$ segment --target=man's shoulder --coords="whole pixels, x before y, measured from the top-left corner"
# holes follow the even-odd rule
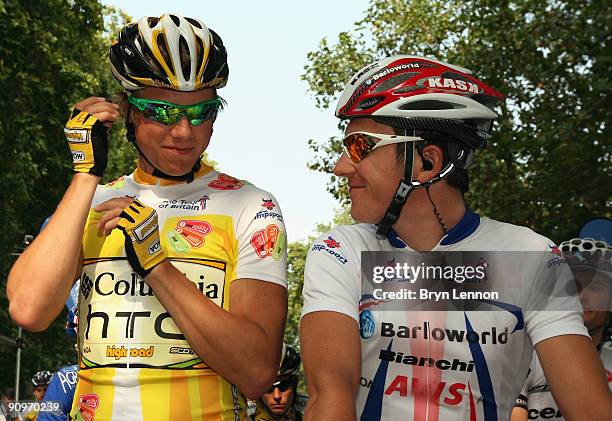
[[[376,226],[369,224],[357,224],[355,225],[339,225],[321,235],[312,242],[307,258],[307,264],[310,266],[322,264],[326,261],[345,267],[360,268],[361,252],[366,251],[387,251],[391,249],[386,238],[376,236]]]
[[[236,201],[246,203],[257,202],[263,206],[276,207],[276,199],[271,193],[257,186],[246,180],[237,178],[225,173],[215,171],[203,180],[206,185],[206,189],[210,189],[210,193],[216,196],[222,197]]]
[[[500,251],[542,251],[546,250],[551,251],[555,246],[551,240],[527,227],[513,224],[483,217],[478,229],[473,237],[474,240],[480,240],[488,243],[489,249]]]
[[[345,249],[349,249],[357,251],[363,251],[380,249],[381,245],[387,240],[376,235],[376,226],[369,224],[355,224],[353,225],[339,225],[324,233],[315,239],[314,244],[323,244],[332,245],[331,248],[338,248],[344,246]]]
[[[105,184],[101,184],[97,186],[92,202],[92,208],[103,202],[110,199],[123,196],[132,195],[131,191],[133,190],[129,181],[131,177],[125,175]]]

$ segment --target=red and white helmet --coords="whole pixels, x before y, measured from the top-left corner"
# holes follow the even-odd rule
[[[345,119],[369,117],[388,125],[415,130],[433,130],[447,134],[474,149],[482,147],[490,136],[492,123],[499,115],[491,108],[503,98],[502,94],[475,78],[470,70],[433,59],[408,55],[400,55],[386,58],[371,64],[358,71],[347,84],[339,100],[335,113],[338,118]]]

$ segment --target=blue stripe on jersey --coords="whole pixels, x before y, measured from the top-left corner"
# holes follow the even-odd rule
[[[441,239],[440,245],[445,246],[457,243],[471,235],[478,227],[480,223],[480,217],[478,214],[466,209],[466,211],[458,223],[448,231],[446,235]],[[387,236],[389,243],[395,248],[402,249],[406,247],[406,243],[400,238],[395,231],[391,228]]]
[[[517,322],[514,328],[511,333],[513,333],[518,330],[522,330],[524,327],[524,322],[523,313],[521,308],[511,304],[493,300],[482,299],[477,301],[479,301],[493,305],[506,310],[516,317]]]
[[[497,421],[497,407],[490,374],[485,357],[481,348],[480,344],[476,342],[472,343],[470,341],[469,345],[473,360],[474,360],[480,390],[483,400],[484,421]],[[464,313],[467,333],[474,332],[474,331],[466,313]]]
[[[466,238],[474,232],[478,227],[480,223],[480,216],[477,214],[467,209],[465,213],[461,219],[455,226],[450,229],[440,243],[440,245],[450,245],[458,242]]]
[[[360,421],[380,421],[382,416],[382,410],[384,390],[389,361],[383,359],[378,368],[369,391],[360,419]],[[392,339],[387,347],[387,351],[391,350],[393,339]]]

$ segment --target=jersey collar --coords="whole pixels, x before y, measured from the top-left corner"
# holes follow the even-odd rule
[[[476,213],[466,209],[466,211],[458,223],[449,230],[439,243],[442,246],[448,246],[457,243],[471,235],[478,227],[480,223],[480,216]],[[399,237],[392,227],[388,235],[389,244],[396,248],[403,248],[407,247],[406,243]]]
[[[185,181],[170,180],[162,178],[159,178],[145,172],[141,167],[139,163],[134,173],[134,181],[140,184],[151,185],[167,186],[171,185],[184,184]],[[194,176],[194,179],[197,179],[210,173],[214,169],[202,161],[202,164],[200,168]]]

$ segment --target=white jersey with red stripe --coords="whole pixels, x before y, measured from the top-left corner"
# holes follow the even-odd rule
[[[565,420],[554,399],[545,376],[537,355],[534,353],[528,376],[515,405],[524,408],[528,411],[528,420],[552,420],[561,421]],[[612,342],[607,342],[602,345],[599,354],[603,364],[610,390],[612,391]]]
[[[535,344],[551,337],[567,334],[589,335],[582,322],[580,303],[576,295],[553,294],[535,307],[530,298],[532,285],[539,279],[557,285],[547,272],[552,266],[570,278],[566,265],[558,264],[560,253],[551,241],[527,228],[491,220],[468,211],[457,225],[442,238],[432,251],[508,251],[526,253],[535,251],[551,258],[537,267],[511,262],[525,282],[524,287],[517,290],[511,302],[490,300],[486,304],[491,311],[390,311],[361,286],[361,252],[372,251],[399,252],[414,252],[393,231],[386,239],[376,235],[376,227],[368,224],[338,227],[316,240],[308,254],[305,271],[303,316],[316,311],[330,311],[342,313],[354,319],[361,338],[361,375],[356,407],[358,419],[365,421],[392,420],[434,421],[461,420],[479,421],[508,420],[515,401],[527,373]]]

